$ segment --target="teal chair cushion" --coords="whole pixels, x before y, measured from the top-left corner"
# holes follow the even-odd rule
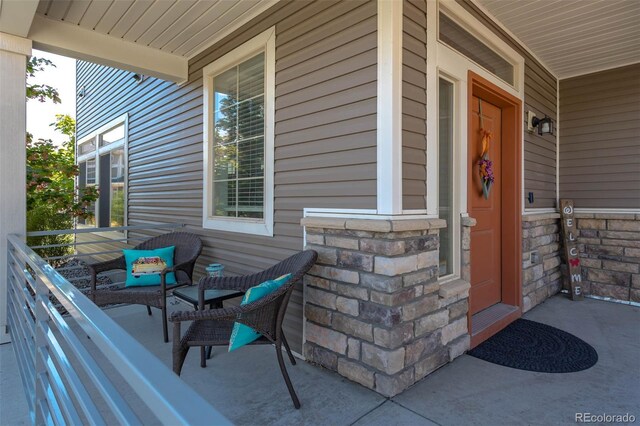
[[[283,285],[287,283],[291,278],[291,274],[287,274],[273,280],[269,280],[250,288],[245,294],[241,303],[242,306],[256,301],[274,292]],[[236,322],[234,325],[230,339],[229,348],[229,352],[233,351],[258,339],[261,335],[249,326]]]
[[[133,250],[125,249],[123,250],[126,266],[126,276],[125,287],[146,286],[161,285],[161,280],[160,273],[165,269],[174,265],[174,256],[175,246],[171,246],[152,250]],[[174,272],[169,272],[165,278],[165,283],[168,285],[177,283]]]

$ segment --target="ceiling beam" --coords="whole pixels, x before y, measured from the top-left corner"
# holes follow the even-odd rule
[[[0,32],[22,37],[26,37],[32,24],[38,6],[39,0],[24,0],[18,1],[0,0]]]
[[[52,20],[37,14],[34,19],[28,36],[33,42],[33,48],[45,51],[116,68],[122,69],[179,83],[185,83],[188,78],[188,62],[186,58],[124,40],[120,38],[102,34],[72,24]]]

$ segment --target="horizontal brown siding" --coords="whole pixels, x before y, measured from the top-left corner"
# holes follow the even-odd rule
[[[540,136],[536,133],[524,132],[524,186],[523,203],[526,208],[540,208],[555,207],[556,201],[556,137],[548,135]],[[523,112],[533,111],[539,119],[547,115],[557,122],[557,79],[517,42],[516,42],[495,23],[480,11],[471,0],[458,0],[456,1],[488,28],[520,54],[525,60],[525,87]],[[529,203],[527,197],[529,192],[533,192],[535,203]]]
[[[640,208],[640,64],[619,68],[563,80],[560,83],[560,197],[573,199],[576,207],[587,208]]]
[[[402,135],[403,149],[402,153],[403,163],[402,173],[403,181],[403,209],[426,209],[426,84],[426,60],[427,56],[426,37],[426,2],[419,0],[404,0],[403,7],[403,65],[402,74],[403,78],[402,95],[403,99],[402,110]]]
[[[230,274],[242,274],[265,268],[303,249],[302,228],[299,224],[304,207],[374,209],[376,205],[376,90],[377,26],[375,1],[357,0],[327,1],[282,1],[244,27],[189,61],[189,83],[180,87],[152,78],[137,85],[131,73],[82,62],[78,62],[78,87],[85,86],[86,96],[78,100],[78,137],[82,136],[119,115],[129,112],[129,182],[128,219],[130,225],[160,222],[181,222],[203,237],[206,247],[198,265],[201,274],[203,265],[213,262],[223,263]],[[249,39],[274,25],[276,29],[276,92],[274,238],[206,230],[202,229],[203,127],[202,104],[202,68]],[[288,339],[296,351],[301,352],[302,332],[302,288],[294,293],[289,307],[286,326]]]

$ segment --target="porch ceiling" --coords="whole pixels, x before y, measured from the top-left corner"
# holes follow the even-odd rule
[[[631,0],[478,0],[476,1],[517,37],[561,79],[573,76],[640,62],[640,1]]]
[[[99,33],[176,55],[188,58],[195,55],[210,45],[212,40],[221,34],[229,33],[248,15],[255,16],[256,12],[264,10],[275,2],[256,0],[187,0],[181,1],[169,0],[40,0],[36,13],[51,20],[60,21]]]
[[[188,79],[188,60],[228,35],[280,0],[19,0],[0,0],[0,31],[10,34],[31,39],[35,48],[72,57],[181,83]]]

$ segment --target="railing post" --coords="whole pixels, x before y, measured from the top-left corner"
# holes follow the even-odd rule
[[[47,352],[47,346],[46,333],[48,330],[48,322],[49,317],[44,305],[43,301],[48,300],[49,290],[40,277],[36,275],[35,298],[35,328],[34,326],[35,338],[35,398],[34,404],[35,410],[35,424],[40,425],[45,424],[47,420],[42,417],[42,408],[38,407],[41,403],[47,408],[47,396],[44,391],[44,384],[42,383],[42,376],[47,374],[45,356]]]

